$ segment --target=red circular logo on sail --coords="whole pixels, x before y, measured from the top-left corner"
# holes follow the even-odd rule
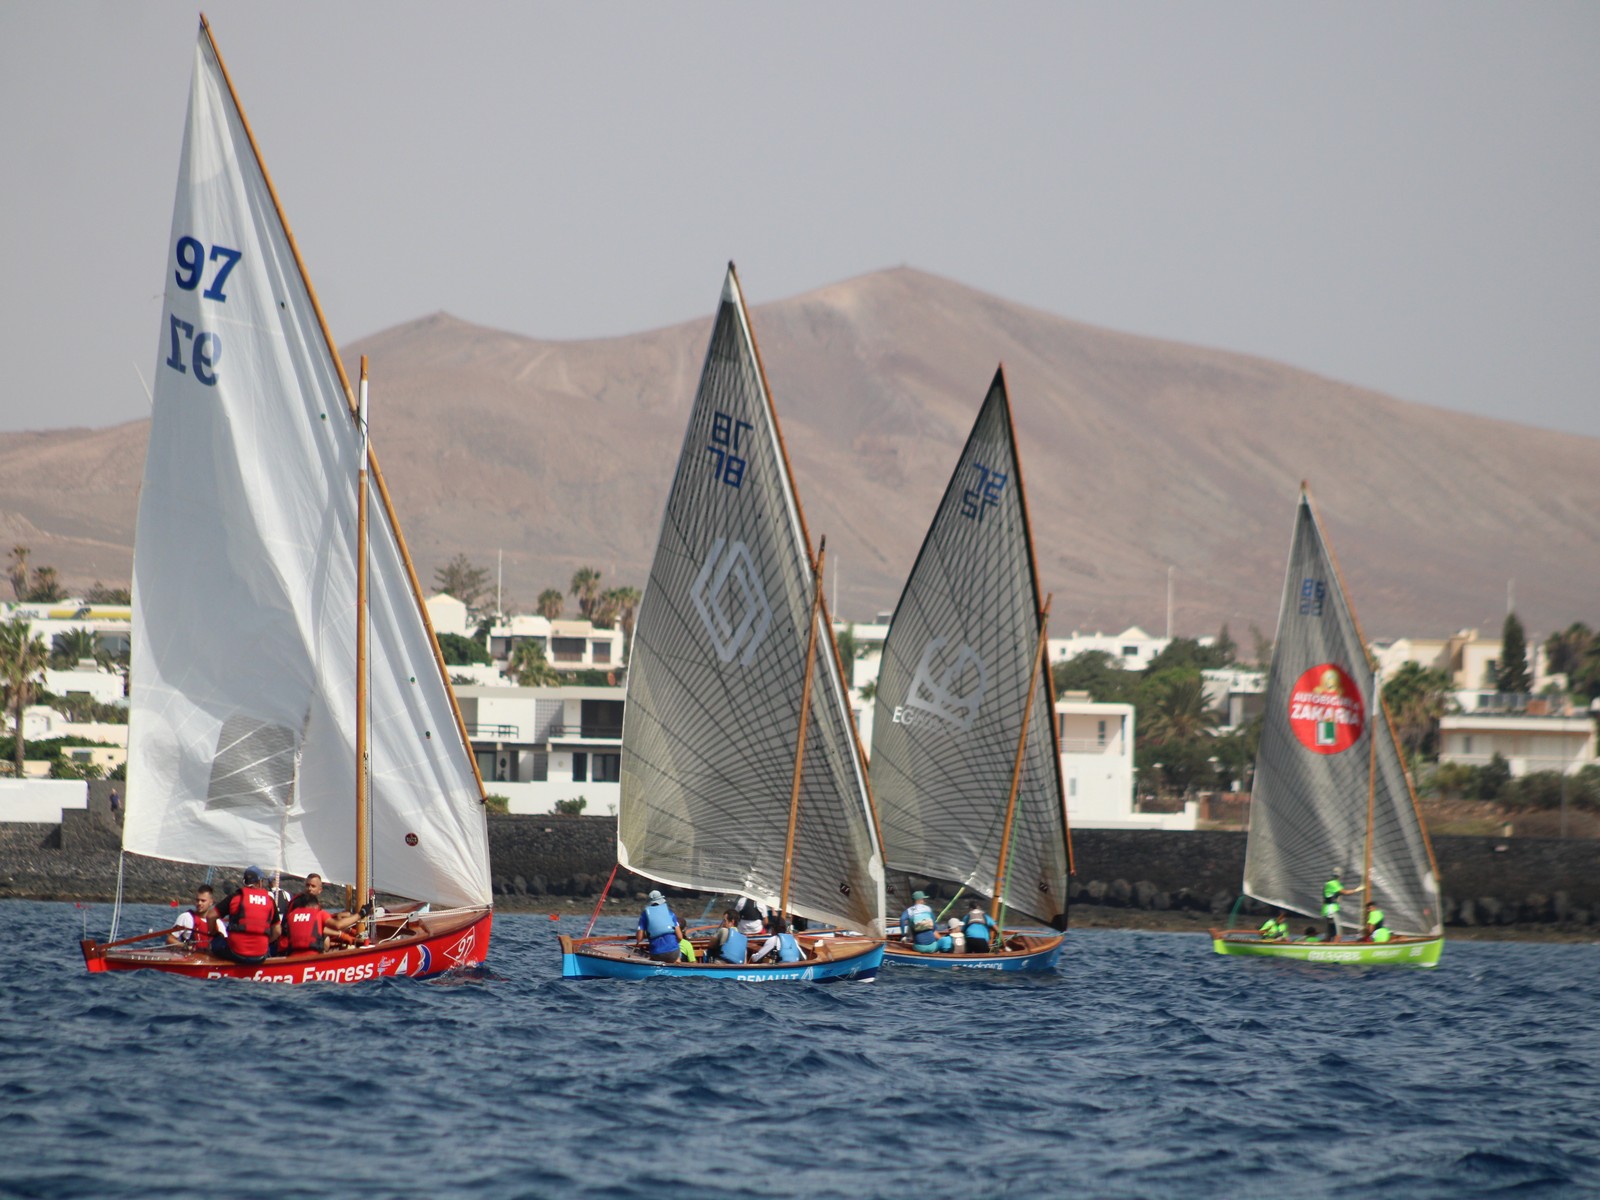
[[[1360,738],[1365,728],[1365,710],[1361,692],[1346,671],[1337,663],[1322,663],[1304,672],[1294,685],[1289,702],[1290,725],[1299,741],[1317,754],[1335,754],[1346,750]]]
[[[419,840],[417,835],[413,832],[408,832],[405,836],[405,843],[409,846],[413,847],[417,845]]]

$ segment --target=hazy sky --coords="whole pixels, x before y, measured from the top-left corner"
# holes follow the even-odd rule
[[[1600,436],[1600,3],[1273,3],[397,3],[215,2],[206,10],[337,341],[342,343],[436,311],[538,338],[618,336],[710,314],[730,257],[755,304],[905,263],[1062,316],[1122,330],[1249,352],[1432,405]],[[0,3],[0,430],[107,424],[143,416],[157,348],[166,245],[198,16],[182,4]]]

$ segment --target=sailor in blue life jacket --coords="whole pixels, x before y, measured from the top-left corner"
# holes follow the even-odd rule
[[[212,956],[249,965],[259,965],[265,962],[272,942],[280,933],[276,902],[263,885],[263,872],[253,865],[245,870],[241,887],[211,912],[212,938],[208,951]],[[219,930],[219,918],[226,920],[226,933]]]
[[[966,941],[966,954],[989,954],[998,932],[995,922],[978,901],[972,901],[964,917],[964,930]]]
[[[952,947],[951,938],[940,935],[936,916],[927,902],[927,894],[919,889],[912,894],[913,903],[900,916],[901,938],[909,942],[918,953],[932,953],[949,952]]]
[[[701,957],[706,961],[724,961],[721,952],[727,944],[730,937],[736,930],[738,915],[736,909],[728,909],[724,911],[720,926],[713,932]],[[742,952],[739,961],[743,961]]]
[[[1325,940],[1332,942],[1338,940],[1337,920],[1339,912],[1339,901],[1342,896],[1352,893],[1354,889],[1344,888],[1337,872],[1323,886],[1322,905],[1321,914],[1325,920]]]
[[[653,889],[648,895],[648,902],[639,919],[636,937],[636,947],[643,950],[648,936],[650,958],[654,961],[675,963],[680,960],[679,943],[685,936],[681,922],[667,904],[661,892]]]
[[[796,938],[788,929],[787,922],[780,916],[774,916],[771,921],[772,935],[757,950],[753,956],[753,962],[763,962],[770,956],[775,955],[778,962],[789,963],[803,961],[804,953]]]
[[[1382,944],[1390,941],[1392,937],[1392,931],[1385,926],[1385,913],[1370,902],[1366,910],[1366,920],[1362,937],[1362,941]]]
[[[737,909],[725,910],[722,924],[714,934],[704,956],[705,961],[744,965],[747,959],[749,942],[748,937],[739,926],[739,917]]]

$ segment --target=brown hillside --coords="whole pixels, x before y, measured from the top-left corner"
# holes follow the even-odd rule
[[[1412,405],[1259,359],[1106,331],[1026,308],[912,269],[897,268],[756,308],[753,319],[813,536],[826,532],[843,614],[859,620],[891,608],[997,362],[1007,366],[1044,585],[1056,594],[1054,631],[1164,627],[1167,566],[1177,567],[1177,633],[1210,633],[1226,620],[1242,642],[1249,623],[1272,630],[1298,480],[1310,479],[1368,636],[1441,633],[1472,624],[1496,634],[1513,576],[1518,610],[1533,633],[1581,620],[1600,625],[1600,441]],[[506,595],[527,607],[543,587],[564,586],[578,565],[598,566],[607,584],[643,583],[705,344],[715,292],[709,283],[706,318],[630,337],[575,343],[542,342],[434,315],[343,348],[372,358],[374,439],[423,579],[459,550],[490,568],[504,549]],[[25,542],[73,583],[126,581],[145,422],[106,429],[12,435],[0,449],[0,537]]]

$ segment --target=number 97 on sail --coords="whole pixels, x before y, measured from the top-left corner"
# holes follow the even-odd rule
[[[200,298],[225,304],[227,278],[243,256],[240,251],[219,245],[207,247],[195,238],[185,235],[176,241],[174,253],[176,264],[174,279],[180,290],[194,291],[205,285]],[[216,366],[221,356],[222,346],[219,334],[202,330],[197,332],[195,324],[169,313],[170,352],[164,364],[182,375],[192,372],[197,380],[208,387],[217,384]]]

